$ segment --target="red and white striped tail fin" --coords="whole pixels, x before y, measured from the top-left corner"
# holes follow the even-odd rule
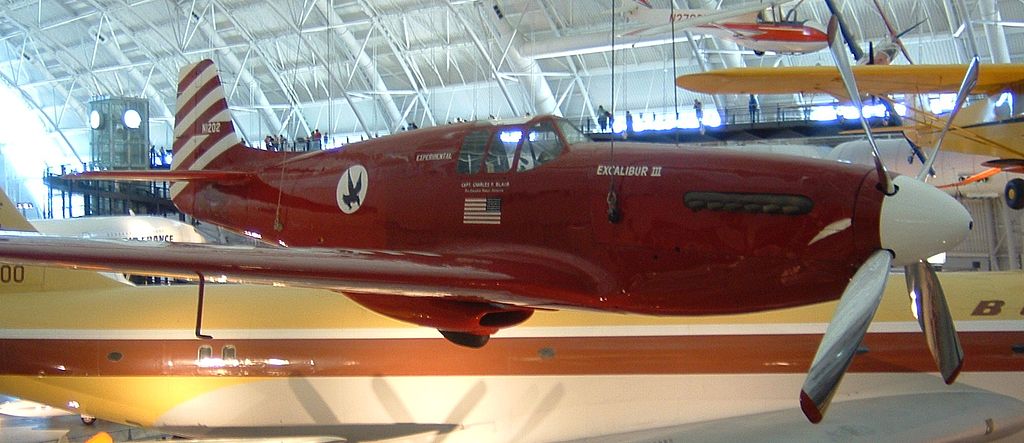
[[[182,67],[179,73],[179,82],[177,94],[177,108],[175,120],[172,171],[196,171],[213,170],[228,171],[232,170],[232,158],[238,158],[237,152],[245,148],[235,130],[217,69],[212,60],[208,59]],[[195,185],[184,182],[176,182],[170,189],[171,197],[181,206],[178,198],[186,188]]]
[[[185,66],[180,70],[177,97],[177,106],[172,170],[231,169],[229,164],[224,164],[224,154],[234,148],[245,148],[235,131],[227,103],[225,93],[215,66],[212,60],[207,59]]]

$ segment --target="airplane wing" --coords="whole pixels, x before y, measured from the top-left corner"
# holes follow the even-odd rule
[[[583,290],[579,287],[570,287],[581,281],[582,273],[568,267],[560,270],[546,258],[528,259],[528,252],[482,251],[476,255],[441,255],[430,253],[403,251],[257,247],[185,243],[163,243],[84,239],[0,231],[0,260],[67,268],[192,278],[198,275],[234,281],[332,289],[337,291],[364,294],[399,295],[415,297],[446,297],[475,298],[518,305],[528,305],[537,301],[523,295],[558,292],[566,289]]]
[[[679,76],[676,80],[676,85],[687,90],[710,94],[766,94],[823,93],[845,99],[846,93],[838,71],[833,66],[809,66],[805,67],[766,67],[732,68]],[[961,65],[861,65],[852,67],[861,93],[873,95],[885,95],[897,93],[927,93],[956,92],[962,81],[965,67]],[[978,81],[973,93],[995,94],[1024,81],[1024,64],[980,65]]]
[[[686,10],[679,10],[675,11],[686,19],[675,21],[674,28],[678,32],[700,26],[707,25],[750,14],[754,14],[766,8],[778,5],[786,1],[772,1],[768,2],[754,2],[742,7],[724,9],[711,13],[700,15],[688,16]],[[673,26],[669,9],[652,9],[638,8],[626,14],[636,23],[636,29],[625,32],[619,36],[641,36],[662,35],[671,31]]]

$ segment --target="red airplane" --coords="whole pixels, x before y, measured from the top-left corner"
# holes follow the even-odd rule
[[[923,259],[956,246],[973,224],[965,208],[943,192],[905,175],[892,178],[882,168],[673,145],[592,142],[566,120],[548,115],[513,121],[482,121],[415,130],[329,150],[305,153],[269,152],[244,147],[236,134],[214,62],[206,60],[182,68],[178,95],[173,167],[168,171],[113,171],[82,174],[77,179],[170,180],[173,200],[183,212],[279,247],[242,248],[213,245],[171,244],[162,245],[9,235],[0,236],[0,257],[24,263],[200,277],[196,335],[201,337],[203,276],[332,289],[383,315],[436,329],[455,344],[482,347],[491,333],[523,322],[537,309],[573,308],[660,315],[699,315],[751,312],[841,299],[801,394],[803,409],[812,422],[820,420],[874,313],[891,264],[906,265],[925,331],[947,383],[959,372],[962,354],[935,274]]]

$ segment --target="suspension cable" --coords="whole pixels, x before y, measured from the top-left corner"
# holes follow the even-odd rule
[[[676,37],[675,16],[674,12],[675,8],[675,0],[670,0],[670,17],[671,39],[671,55],[673,68],[672,81],[672,85],[674,101],[675,120],[673,124],[674,128],[674,143],[678,148],[679,142],[679,131],[678,124],[680,115],[679,111],[678,94],[678,88],[675,84],[675,80],[678,76],[677,67],[676,44]]]
[[[616,96],[615,92],[616,38],[616,5],[617,1],[613,0],[611,10],[611,95],[610,112],[612,116],[609,120],[609,126],[611,130],[610,149],[609,153],[610,155],[609,164],[614,166],[614,152],[615,142],[614,129],[612,125],[616,109],[615,104],[615,100]],[[615,189],[615,174],[609,174],[609,190],[607,196],[607,215],[609,222],[614,224],[620,222],[622,215],[618,203],[618,198]]]

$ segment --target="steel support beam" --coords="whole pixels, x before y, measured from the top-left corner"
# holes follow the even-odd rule
[[[481,14],[489,18],[496,30],[495,38],[500,41],[503,47],[507,47],[506,56],[516,72],[526,74],[523,78],[523,85],[533,100],[534,114],[552,114],[562,116],[561,111],[542,70],[536,60],[524,57],[520,53],[519,48],[522,44],[522,40],[508,23],[506,19],[497,15],[501,6],[493,0],[488,2],[489,9],[480,3],[476,3],[477,7]]]
[[[495,63],[486,47],[477,34],[463,15],[451,2],[445,2],[446,5],[459,22],[462,24],[466,31],[470,36],[481,56],[487,63],[493,77],[496,81],[506,100],[513,114],[517,116],[522,115],[511,96],[503,76],[499,72]]]
[[[1001,25],[997,24],[1002,21],[1001,15],[996,4],[996,0],[979,0],[978,3],[981,15],[981,19],[985,22],[984,27],[993,63],[1002,64],[1011,62],[1006,38]]]

